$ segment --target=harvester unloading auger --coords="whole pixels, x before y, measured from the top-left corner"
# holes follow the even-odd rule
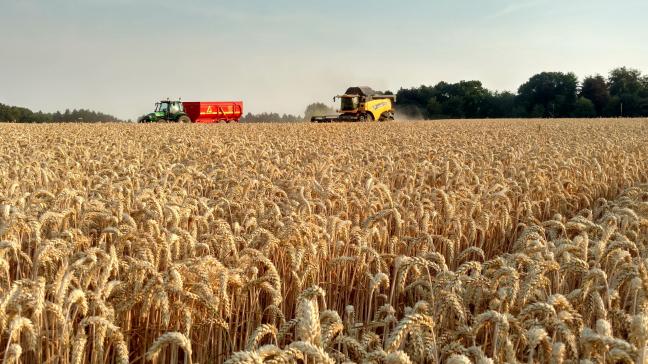
[[[338,97],[341,101],[341,108],[337,111],[341,114],[330,116],[313,116],[310,122],[323,122],[368,121],[381,121],[394,120],[394,111],[393,104],[396,100],[395,95],[380,94],[368,87],[351,87],[342,95],[335,96],[333,99],[334,103]]]

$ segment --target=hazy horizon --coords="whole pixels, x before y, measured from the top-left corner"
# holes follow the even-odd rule
[[[0,102],[48,112],[70,108],[85,108],[108,113],[124,119],[132,119],[151,110],[155,101],[167,97],[188,100],[244,100],[246,113],[272,112],[302,114],[307,104],[319,101],[332,105],[331,97],[354,85],[367,85],[380,90],[436,84],[440,81],[481,80],[488,89],[512,91],[534,74],[543,71],[575,72],[579,78],[597,73],[604,74],[617,66],[628,66],[648,72],[648,49],[643,42],[648,30],[641,17],[648,9],[648,3],[635,0],[613,2],[576,0],[568,3],[551,0],[512,1],[508,0],[462,1],[356,1],[242,1],[235,4],[225,1],[197,1],[182,3],[166,0],[158,1],[98,0],[84,1],[0,0],[0,50]]]

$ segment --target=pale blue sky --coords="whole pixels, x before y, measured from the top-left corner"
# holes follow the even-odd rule
[[[573,71],[579,76],[607,72],[615,66],[627,65],[648,72],[648,26],[645,19],[648,14],[648,2],[637,0],[604,1],[600,0],[490,0],[330,1],[248,0],[233,1],[107,0],[0,0],[0,102],[48,111],[76,107],[90,108],[133,119],[151,109],[156,99],[169,97],[196,100],[243,99],[246,104],[246,111],[300,113],[309,102],[322,101],[332,104],[331,97],[352,85],[368,85],[378,89],[392,89],[466,79],[479,79],[490,89],[513,90],[535,73],[541,71]]]

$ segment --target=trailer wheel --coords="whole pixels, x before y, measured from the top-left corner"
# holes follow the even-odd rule
[[[187,116],[183,115],[178,118],[178,123],[191,123],[191,119]]]

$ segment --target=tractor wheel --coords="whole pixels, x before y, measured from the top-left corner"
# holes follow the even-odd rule
[[[191,119],[187,116],[185,115],[178,117],[178,123],[191,123]]]
[[[361,122],[365,122],[368,121],[368,115],[366,114],[361,114],[359,117],[359,121]]]

